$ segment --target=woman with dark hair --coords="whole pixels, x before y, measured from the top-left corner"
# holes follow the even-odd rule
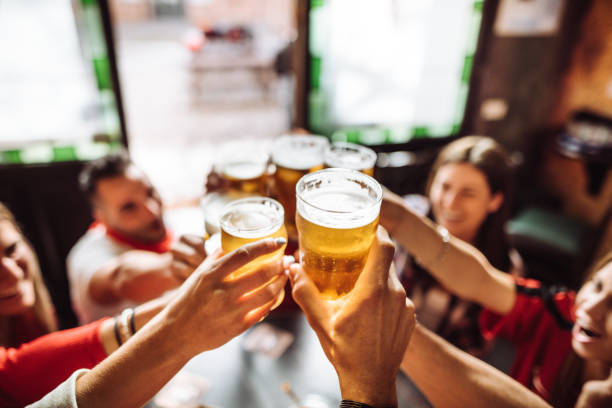
[[[477,247],[497,269],[518,274],[521,268],[519,255],[514,253],[515,264],[511,260],[511,252],[505,236],[504,226],[509,216],[509,199],[512,194],[512,172],[507,152],[491,138],[478,136],[468,136],[452,142],[441,151],[434,163],[429,175],[426,192],[431,205],[430,217],[454,236]],[[484,355],[488,347],[478,328],[479,306],[452,295],[432,277],[427,268],[408,258],[401,270],[401,279],[409,296],[413,301],[422,324],[460,348],[478,356]]]
[[[431,169],[427,184],[427,194],[431,201],[433,214],[438,223],[444,226],[452,235],[472,244],[482,252],[493,265],[505,271],[512,265],[509,256],[510,249],[507,242],[504,229],[510,215],[511,198],[513,193],[513,173],[508,154],[502,146],[490,138],[481,136],[467,136],[448,144],[438,155]]]
[[[404,248],[422,264],[427,266],[432,276],[456,296],[484,307],[480,315],[480,322],[483,334],[488,339],[500,336],[512,342],[517,351],[511,370],[512,377],[557,407],[573,407],[577,400],[581,402],[604,395],[608,405],[578,405],[583,406],[610,406],[610,392],[612,361],[612,252],[595,265],[594,272],[577,294],[559,287],[547,287],[540,282],[510,275],[493,266],[483,254],[467,243],[450,235],[427,219],[419,216],[406,207],[400,198],[388,192],[382,201],[381,222]],[[447,406],[451,401],[461,406],[436,367],[432,367],[429,350],[423,346],[428,344],[427,336],[416,331],[405,356],[402,367],[435,406]],[[493,406],[484,401],[474,406]]]

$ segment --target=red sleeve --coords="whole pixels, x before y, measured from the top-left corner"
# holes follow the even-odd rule
[[[76,370],[82,368],[92,368],[107,356],[102,345],[99,333],[100,326],[106,319],[102,319],[87,325],[46,335],[30,342],[22,344],[19,348],[0,348],[0,407],[15,406],[22,406],[37,401],[64,381]]]
[[[562,325],[573,320],[572,311],[575,297],[573,292],[557,291],[553,288],[543,288],[540,282],[536,280],[516,277],[517,292],[515,304],[511,311],[504,316],[484,308],[480,315],[480,325],[483,336],[489,341],[497,336],[505,338],[516,344],[530,338],[545,316],[557,320],[558,325]],[[556,292],[550,295],[553,304],[546,304],[546,299],[551,290]]]

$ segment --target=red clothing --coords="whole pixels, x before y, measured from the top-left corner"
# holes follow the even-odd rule
[[[18,348],[0,348],[0,407],[10,407],[23,406],[38,400],[64,381],[76,370],[82,368],[92,368],[107,356],[102,345],[99,334],[100,325],[107,319],[101,319],[88,325],[49,334],[28,343],[24,343]]]
[[[488,310],[483,310],[480,317],[481,328],[485,338],[489,339],[500,336],[511,341],[516,346],[516,356],[511,371],[512,377],[545,399],[549,400],[557,377],[562,365],[571,349],[573,319],[573,308],[575,301],[575,293],[558,288],[542,286],[540,282],[528,279],[516,278],[517,297],[514,307],[507,315],[503,316]]]
[[[11,347],[15,347],[49,333],[49,330],[46,329],[36,315],[32,312],[24,313],[10,317],[10,323],[11,331],[7,346]]]
[[[167,229],[164,238],[158,242],[154,243],[144,243],[131,238],[124,235],[119,232],[112,229],[101,222],[95,221],[90,225],[89,229],[99,228],[105,228],[106,233],[109,237],[122,244],[132,247],[133,249],[154,252],[160,254],[168,252],[170,249],[174,240],[174,237],[171,231]]]

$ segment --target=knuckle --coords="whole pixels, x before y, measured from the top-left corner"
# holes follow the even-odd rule
[[[395,254],[395,245],[391,241],[387,239],[388,240],[381,241],[381,253],[385,259],[391,261],[393,258]]]
[[[181,236],[180,241],[184,242],[185,244],[192,245],[197,245],[203,242],[200,236],[195,235],[191,234],[185,234]]]
[[[250,255],[250,253],[249,249],[246,245],[235,250],[235,256],[239,258],[240,259],[248,259]]]
[[[218,298],[225,298],[227,295],[227,293],[225,285],[221,283],[222,284],[217,285],[212,291],[212,293],[213,297]]]
[[[296,297],[301,297],[301,295],[304,291],[305,289],[304,282],[298,280],[293,283],[291,293],[292,291],[292,295]]]
[[[272,300],[277,296],[278,292],[278,290],[277,285],[273,284],[271,284],[267,286],[265,291],[266,297],[266,302]]]
[[[174,243],[170,248],[169,253],[174,257],[172,258],[176,258],[180,251],[178,244],[179,243]]]
[[[259,251],[263,253],[267,253],[272,251],[276,249],[276,245],[275,241],[271,238],[267,238],[262,240],[257,243]]]
[[[392,293],[393,301],[398,304],[401,305],[405,303],[406,297],[405,293],[403,291],[395,290]]]
[[[416,311],[414,304],[409,300],[411,299],[406,298],[405,303],[405,308],[406,312],[410,315],[415,315],[415,309]]]

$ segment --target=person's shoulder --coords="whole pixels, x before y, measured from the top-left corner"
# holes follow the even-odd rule
[[[95,258],[100,256],[105,257],[112,255],[116,255],[128,250],[107,236],[104,227],[95,227],[89,229],[75,244],[68,254],[67,261],[70,270],[70,264],[79,263],[81,259],[89,262]]]
[[[101,245],[108,246],[117,246],[112,239],[107,236],[106,231],[104,227],[99,226],[92,228],[88,229],[84,235],[80,237],[73,247],[70,252],[73,253],[79,252],[88,249],[92,247],[96,247]]]

